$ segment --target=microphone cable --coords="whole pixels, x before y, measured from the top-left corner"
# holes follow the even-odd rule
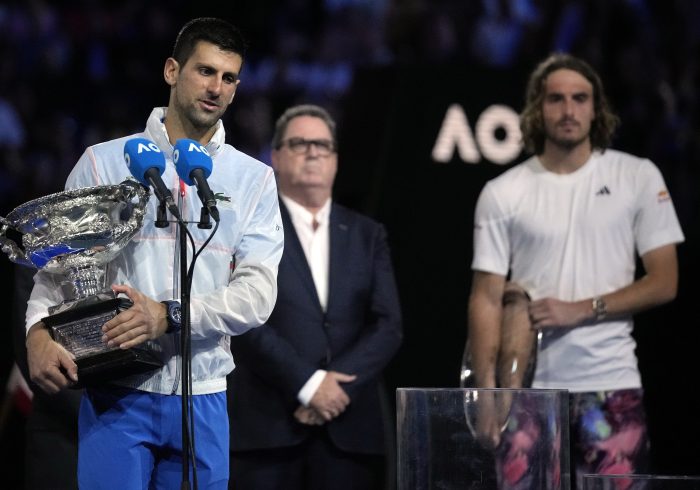
[[[182,321],[181,338],[182,402],[183,459],[183,489],[188,488],[186,484],[189,470],[187,459],[191,459],[194,490],[198,488],[197,481],[195,435],[194,407],[192,396],[191,347],[190,302],[190,295],[196,261],[211,241],[219,228],[219,222],[216,220],[214,228],[200,248],[196,249],[193,237],[187,228],[185,224],[193,224],[198,222],[182,222],[181,227],[185,232],[191,243],[193,256],[188,268],[186,264],[186,252],[181,261],[181,272],[185,280],[181,282],[181,305]],[[183,242],[186,246],[181,231],[181,249]]]

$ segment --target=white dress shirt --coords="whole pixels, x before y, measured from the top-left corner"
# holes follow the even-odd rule
[[[328,291],[329,257],[330,253],[329,244],[329,223],[331,203],[331,199],[328,199],[321,209],[314,215],[301,205],[287,196],[280,194],[281,199],[289,212],[290,217],[310,268],[321,307],[325,310],[327,305]],[[317,390],[326,374],[325,370],[318,369],[307,381],[297,395],[298,400],[306,407]]]

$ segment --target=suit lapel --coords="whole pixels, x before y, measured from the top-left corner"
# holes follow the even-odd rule
[[[299,277],[313,299],[314,303],[321,309],[321,307],[309,265],[286,207],[280,198],[279,204],[285,233],[284,255],[292,266],[297,271]]]
[[[329,264],[328,295],[327,312],[334,305],[334,295],[338,281],[342,281],[345,276],[343,270],[346,263],[349,257],[349,232],[350,228],[347,214],[343,212],[343,209],[332,203],[330,216],[329,229],[329,245],[330,251]]]

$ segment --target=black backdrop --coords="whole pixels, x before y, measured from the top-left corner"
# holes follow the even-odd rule
[[[403,346],[386,373],[388,387],[456,387],[465,339],[467,298],[470,286],[471,236],[474,203],[483,184],[509,167],[484,160],[473,163],[463,161],[457,153],[448,163],[434,162],[431,153],[447,110],[456,103],[464,112],[472,130],[483,111],[494,103],[520,109],[526,74],[532,66],[512,67],[502,71],[475,68],[474,64],[433,64],[425,62],[356,69],[352,88],[338,105],[342,113],[340,132],[340,168],[335,192],[336,200],[373,216],[387,225],[404,313],[405,337]],[[700,338],[694,305],[694,281],[700,271],[697,257],[699,224],[696,161],[668,162],[643,153],[652,128],[625,125],[625,117],[616,147],[654,159],[664,174],[680,216],[687,241],[679,249],[681,276],[679,296],[673,303],[637,316],[635,335],[638,341],[638,354],[647,396],[655,469],[658,473],[700,474],[700,424],[695,420],[700,406],[693,395],[697,384],[695,377],[696,347]],[[165,102],[166,93],[158,74],[148,69],[137,87],[128,86],[140,95],[127,103],[132,121],[116,126],[120,134],[140,128],[152,104]],[[96,117],[84,91],[77,90],[46,102],[45,107],[65,106],[83,108],[86,114]],[[9,262],[0,257],[6,310],[12,299]],[[609,78],[606,82],[614,95],[613,102],[623,102],[626,84]],[[16,456],[21,445],[5,433],[2,438],[3,452]],[[3,374],[12,362],[8,331],[2,344]],[[231,111],[234,117],[246,97],[244,85]],[[143,54],[156,58],[159,67],[164,52],[155,48]],[[21,437],[21,427],[15,426],[9,435]],[[114,110],[105,110],[100,116],[116,118]],[[101,86],[94,89],[95,93],[112,93]],[[69,84],[81,78],[77,77],[59,80]],[[275,115],[283,108],[277,99]],[[239,139],[231,142],[240,147]],[[640,105],[639,99],[628,98]]]
[[[350,192],[370,185],[366,194],[366,210],[387,225],[403,305],[406,333],[402,353],[397,360],[396,380],[400,385],[423,386],[448,386],[457,384],[466,329],[466,308],[470,277],[471,241],[474,204],[484,183],[508,167],[483,159],[477,163],[464,162],[456,150],[449,163],[437,163],[431,155],[447,109],[455,103],[462,108],[473,133],[478,116],[489,106],[496,103],[519,107],[518,81],[492,72],[445,66],[423,67],[406,66],[384,71],[366,73],[360,76],[347,107],[345,128],[350,141],[342,141],[337,194],[339,200],[344,199],[346,187]],[[357,127],[366,121],[373,126],[358,132]],[[367,95],[373,100],[361,100]]]

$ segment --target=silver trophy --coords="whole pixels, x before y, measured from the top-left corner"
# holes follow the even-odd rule
[[[105,269],[107,264],[115,258],[142,226],[150,191],[135,181],[127,180],[119,184],[76,189],[49,195],[26,203],[13,210],[6,218],[0,217],[0,242],[2,249],[13,262],[60,275],[66,301],[49,308],[49,316],[42,319],[53,338],[75,356],[81,386],[92,385],[158,368],[163,365],[156,351],[156,344],[148,343],[126,350],[108,346],[102,340],[104,323],[132,305],[130,300],[116,296],[105,283]]]

